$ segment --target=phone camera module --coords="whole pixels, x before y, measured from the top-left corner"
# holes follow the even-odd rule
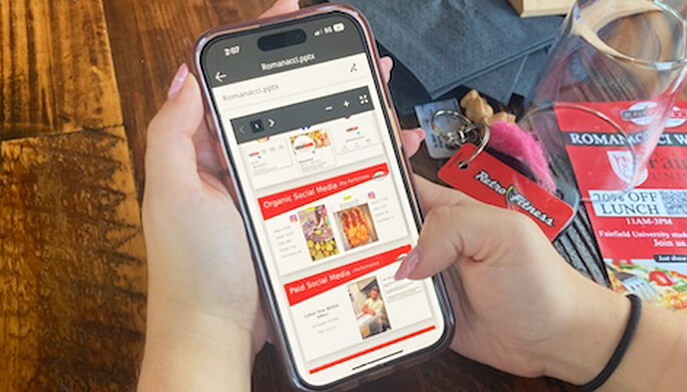
[[[269,51],[284,48],[301,44],[305,42],[307,38],[305,31],[301,29],[294,30],[283,32],[262,37],[258,40],[258,47],[264,51]]]

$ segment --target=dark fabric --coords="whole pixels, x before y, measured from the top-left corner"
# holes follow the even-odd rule
[[[379,52],[381,56],[390,56],[394,61],[394,67],[389,85],[389,89],[395,106],[398,112],[403,116],[407,116],[414,115],[414,109],[415,105],[426,103],[431,101],[432,99],[427,91],[409,69],[380,43],[378,43]]]
[[[513,93],[520,95],[524,97],[531,98],[531,93],[545,69],[548,63],[549,57],[549,49],[542,49],[528,56],[522,72],[516,81],[513,87]]]
[[[522,19],[513,10],[506,0],[345,0],[360,9],[369,19],[378,41],[386,47],[417,79],[434,100],[458,86],[466,84],[498,99],[506,101],[521,72],[526,67],[525,62],[529,54],[550,46],[553,42],[563,18],[551,17]]]
[[[507,103],[510,99],[517,81],[522,73],[526,64],[529,60],[529,56],[522,56],[522,57],[508,63],[488,73],[482,75],[472,80],[467,81],[463,83],[466,87],[477,89],[483,95],[487,95],[500,102]]]

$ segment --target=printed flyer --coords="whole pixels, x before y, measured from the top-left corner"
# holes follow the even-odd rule
[[[582,197],[590,201],[586,205],[594,232],[609,272],[613,289],[619,292],[633,292],[648,301],[659,304],[676,311],[687,313],[687,102],[677,103],[663,135],[650,135],[645,127],[656,108],[655,104],[644,102],[605,102],[582,104],[608,116],[626,131],[623,136],[607,122],[592,114],[560,105],[556,109],[557,118],[566,143],[566,149],[574,170]],[[646,169],[635,175],[633,157],[626,138],[635,143],[645,137],[659,137],[658,146],[647,162]],[[632,191],[625,193],[616,190],[625,189],[632,180],[634,174],[638,184]]]

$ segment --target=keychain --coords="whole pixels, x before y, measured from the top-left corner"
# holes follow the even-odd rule
[[[516,125],[503,122],[490,125],[474,123],[460,112],[453,110],[438,110],[432,115],[431,122],[432,130],[449,146],[459,149],[454,155],[441,169],[438,174],[439,178],[456,189],[480,201],[500,207],[518,211],[528,216],[537,223],[551,241],[571,222],[575,209],[554,195],[555,185],[552,191],[541,185],[541,178],[530,174],[528,170],[517,170],[513,166],[525,166],[533,161],[532,155],[543,161],[548,173],[548,165],[543,151],[531,147],[540,145]],[[493,143],[503,148],[491,151]],[[512,159],[500,159],[496,157],[502,154]],[[444,127],[439,123],[451,123],[451,127]],[[515,160],[514,165],[505,162]]]
[[[460,164],[460,168],[464,168],[486,149],[502,161],[537,183],[551,193],[555,193],[557,186],[550,170],[546,156],[539,140],[534,134],[525,131],[516,124],[506,121],[498,121],[487,124],[476,124],[458,111],[450,110],[438,110],[431,116],[431,125],[433,132],[449,146],[458,150],[466,144],[473,144],[478,147],[473,154]],[[444,117],[451,118],[458,124],[448,131],[439,126],[439,119]]]
[[[459,112],[452,110],[438,110],[433,115],[431,121],[431,125],[434,132],[449,146],[458,149],[469,143],[477,146],[474,152],[466,159],[458,164],[460,168],[464,168],[478,156],[486,148],[491,136],[491,132],[490,127],[485,124],[479,125],[475,124]],[[447,116],[457,120],[460,126],[453,130],[447,132],[438,126],[438,119]]]

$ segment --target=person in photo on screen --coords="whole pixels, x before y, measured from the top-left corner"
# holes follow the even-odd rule
[[[362,309],[363,312],[372,316],[376,315],[384,310],[384,303],[380,296],[378,287],[374,286],[369,291],[368,297],[366,299]]]
[[[148,286],[145,346],[138,386],[138,391],[250,391],[252,367],[256,355],[268,341],[268,323],[263,310],[244,226],[211,135],[204,122],[204,108],[198,83],[185,65],[180,67],[169,89],[167,100],[148,126],[145,165],[146,179],[142,212],[143,228],[147,250]],[[457,327],[450,347],[457,353],[511,374],[527,377],[546,376],[581,385],[595,378],[608,363],[628,324],[631,303],[624,297],[590,281],[567,264],[533,221],[520,213],[489,206],[459,192],[415,176],[416,191],[427,214],[418,243],[401,264],[395,278],[419,280],[447,270]],[[623,359],[601,390],[608,391],[685,391],[685,365],[687,361],[687,317],[645,303],[635,335]],[[421,130],[406,130],[400,135],[407,154],[414,155],[425,137]],[[280,0],[263,16],[273,16],[298,10],[298,0]],[[386,82],[389,78],[393,63],[387,57],[379,62]],[[370,310],[377,306],[370,297]]]

